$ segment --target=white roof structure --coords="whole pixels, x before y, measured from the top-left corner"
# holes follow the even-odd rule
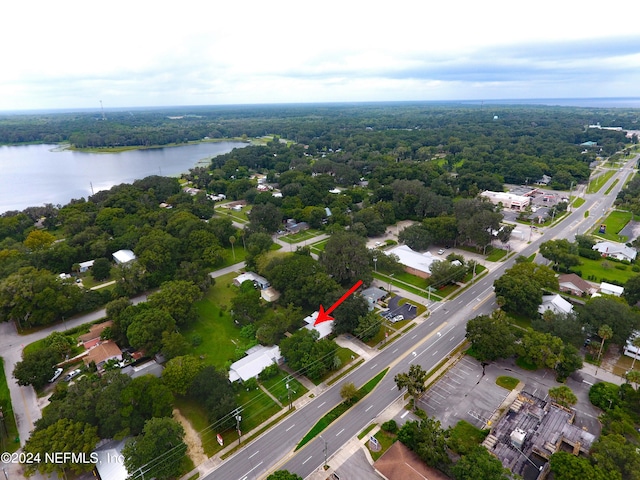
[[[624,291],[624,287],[619,286],[615,285],[605,282],[601,282],[600,287],[600,293],[603,294],[609,295],[620,296],[622,295]]]
[[[542,304],[539,306],[538,311],[541,315],[548,310],[549,310],[556,314],[567,314],[573,312],[573,308],[572,304],[567,301],[558,294],[555,295],[544,295],[542,298]]]
[[[429,251],[422,254],[413,250],[409,247],[405,245],[401,245],[387,251],[383,252],[388,255],[393,254],[397,255],[401,264],[408,267],[424,272],[430,275],[430,267],[434,261],[440,261],[440,259],[434,256]]]
[[[259,345],[247,350],[247,356],[233,363],[230,368],[229,379],[233,382],[239,380],[245,381],[258,376],[264,369],[272,364],[279,362],[282,357],[279,346],[266,347],[266,346]]]
[[[607,241],[603,241],[598,243],[593,246],[593,249],[598,251],[604,256],[608,256],[616,258],[620,260],[626,260],[631,261],[635,260],[637,254],[636,250],[621,243]]]
[[[304,322],[308,324],[303,327],[309,330],[316,330],[319,334],[319,339],[325,338],[332,333],[333,320],[323,322],[315,326],[314,327],[314,323],[318,316],[318,311],[316,311],[305,318]]]
[[[270,283],[267,279],[253,272],[248,272],[238,275],[233,281],[234,285],[238,286],[238,287],[242,285],[245,281],[249,281],[253,282],[258,285],[260,289],[264,289],[269,287]]]
[[[136,257],[133,251],[125,249],[119,250],[113,253],[113,257],[117,264],[125,264],[130,262],[136,259]]]
[[[126,442],[126,439],[118,441],[112,440],[95,450],[98,457],[97,462],[95,466],[100,478],[112,480],[125,480],[129,478],[129,474],[125,466],[123,461],[118,461],[123,458],[122,456],[122,450]]]
[[[627,340],[624,349],[624,355],[628,356],[637,360],[640,359],[640,349],[632,344],[633,340],[640,335],[640,332],[636,330],[637,331],[633,331],[629,338]]]

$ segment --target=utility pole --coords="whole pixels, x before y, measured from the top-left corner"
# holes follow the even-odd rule
[[[241,441],[241,437],[240,422],[242,419],[241,415],[240,414],[240,410],[238,409],[235,411],[236,427],[238,435],[239,444],[240,446]]]
[[[289,408],[290,411],[292,408],[291,393],[292,393],[289,382],[287,379],[286,387],[288,396]]]

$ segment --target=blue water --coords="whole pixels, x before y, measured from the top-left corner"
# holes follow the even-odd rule
[[[150,175],[174,176],[186,172],[201,160],[213,157],[247,145],[239,142],[220,142],[141,150],[132,150],[116,153],[89,153],[66,150],[60,151],[57,145],[0,146],[0,213],[12,210],[22,210],[27,207],[43,205],[47,203],[65,205],[72,199],[86,198],[94,192],[108,189],[115,185],[132,182]]]

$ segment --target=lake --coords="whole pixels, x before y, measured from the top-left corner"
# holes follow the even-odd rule
[[[90,153],[67,150],[60,150],[58,145],[45,144],[21,146],[0,146],[0,214],[10,210],[22,210],[30,206],[39,206],[47,203],[65,205],[72,199],[86,198],[94,192],[108,189],[115,185],[132,182],[150,175],[175,176],[186,172],[200,161],[230,152],[232,149],[246,147],[248,143],[234,142],[206,142],[197,144],[172,147],[132,150],[116,153]]]

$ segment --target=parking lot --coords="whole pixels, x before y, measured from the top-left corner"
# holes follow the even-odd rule
[[[417,315],[417,309],[415,305],[403,297],[397,295],[390,299],[388,303],[389,307],[386,311],[381,311],[380,315],[387,319],[392,323],[394,323],[405,320],[413,320]],[[406,303],[399,305],[397,304],[404,299]]]
[[[498,376],[510,376],[516,378],[524,383],[523,391],[544,400],[548,399],[548,390],[561,384],[555,381],[555,374],[549,370],[528,371],[520,369],[511,358],[483,366],[473,358],[465,356],[428,390],[418,402],[418,406],[428,414],[439,420],[444,428],[455,425],[459,420],[465,420],[480,428],[484,428],[486,422],[501,405],[509,392],[495,383]],[[578,398],[578,403],[572,408],[576,413],[574,424],[596,435],[600,435],[601,427],[598,417],[601,412],[591,404],[588,398],[589,388],[598,380],[579,371],[570,376],[565,383]]]
[[[509,391],[495,384],[495,376],[486,374],[485,368],[473,358],[465,356],[429,389],[418,402],[419,408],[423,409],[429,416],[433,416],[439,420],[444,428],[453,427],[459,420],[464,420],[480,428],[484,428],[486,423],[508,395]]]

